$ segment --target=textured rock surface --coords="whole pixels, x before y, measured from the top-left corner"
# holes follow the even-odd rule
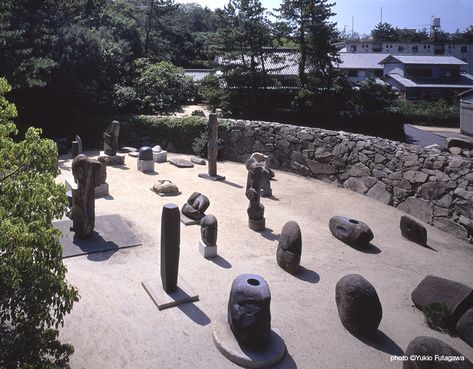
[[[428,305],[435,303],[445,304],[448,310],[447,319],[447,323],[453,327],[464,313],[469,309],[473,307],[473,289],[470,287],[455,281],[429,275],[424,278],[414,290],[411,295],[412,300],[417,307],[422,310]]]
[[[425,246],[427,243],[427,231],[425,227],[413,219],[406,216],[402,216],[400,222],[400,227],[402,236],[411,241],[419,244]]]
[[[461,189],[467,192],[473,192],[473,162],[471,157],[459,156],[433,148],[429,149],[385,139],[344,132],[337,132],[316,128],[300,127],[277,123],[237,120],[220,120],[229,127],[224,134],[224,151],[225,159],[245,162],[253,152],[258,151],[270,157],[271,167],[317,178],[372,197],[386,204],[392,205],[426,222],[463,239],[472,238],[473,230],[469,231],[464,223],[459,222],[460,214],[473,223],[473,198],[465,198],[456,189]],[[452,211],[446,212],[434,211],[434,207],[442,207]]]
[[[460,337],[472,347],[473,347],[473,308],[471,308],[460,318],[456,325],[456,331]]]
[[[345,243],[351,246],[358,248],[362,248],[367,247],[374,236],[370,228],[364,223],[360,221],[341,216],[335,216],[330,219],[329,224],[329,228],[333,236]]]
[[[375,289],[367,280],[360,275],[356,274],[351,274],[343,277],[337,282],[335,294],[337,307],[339,316],[342,323],[346,329],[355,334],[366,335],[374,334],[377,330],[382,318],[382,307]]]
[[[302,240],[300,227],[295,221],[289,221],[284,225],[279,238],[279,242],[276,257],[278,265],[285,270],[292,274],[296,273],[299,267],[302,249]]]
[[[169,180],[158,180],[158,182],[154,184],[152,189],[156,192],[158,193],[165,194],[178,194],[179,192],[178,186],[171,181]]]
[[[205,245],[211,247],[216,246],[217,242],[218,223],[216,217],[210,214],[203,217],[200,222],[201,230],[201,238]]]
[[[241,274],[235,278],[232,284],[228,305],[228,320],[230,327],[239,343],[244,347],[256,349],[265,347],[269,339],[271,328],[271,321],[270,306],[271,296],[269,287],[267,283],[261,276],[252,274]]]
[[[461,353],[444,342],[434,337],[421,336],[413,339],[409,344],[405,352],[405,356],[409,359],[403,362],[403,369],[473,369],[473,364]],[[465,361],[456,361],[438,360],[441,356],[448,357],[465,357]],[[432,360],[421,360],[422,356],[423,358],[432,357]],[[411,360],[414,358],[420,358],[417,360]],[[433,359],[437,357],[437,361]]]
[[[184,215],[191,219],[196,220],[201,220],[205,216],[205,212],[210,204],[208,197],[198,192],[194,192],[183,206],[181,210]]]

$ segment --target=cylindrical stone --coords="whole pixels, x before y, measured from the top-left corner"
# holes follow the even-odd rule
[[[208,129],[208,172],[209,176],[214,177],[217,175],[217,165],[218,143],[218,123],[216,114],[209,114]]]
[[[78,155],[82,153],[80,152],[79,151],[79,145],[77,141],[72,141],[72,157],[73,159]]]
[[[236,277],[232,284],[228,306],[228,322],[233,333],[239,344],[243,347],[254,349],[262,349],[267,345],[271,330],[271,321],[270,306],[271,296],[269,287],[267,283],[261,276],[253,274],[243,274]]]
[[[147,161],[149,160],[153,160],[153,152],[151,147],[147,146],[144,146],[139,149],[139,157],[137,157],[141,160]]]
[[[166,293],[174,292],[177,288],[178,271],[180,247],[180,214],[178,206],[174,204],[167,204],[163,206],[161,222],[161,276],[163,288]]]

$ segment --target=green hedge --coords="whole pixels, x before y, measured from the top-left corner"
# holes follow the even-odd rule
[[[396,107],[402,115],[404,123],[410,123],[422,125],[441,126],[447,126],[458,127],[460,118],[459,115],[459,103],[450,104],[442,100],[435,102],[425,101],[421,100],[417,101],[410,101],[400,100],[396,102]]]
[[[130,116],[123,122],[121,136],[125,141],[127,137],[150,137],[151,141],[158,143],[164,147],[171,145],[179,152],[184,153],[192,153],[192,145],[195,139],[201,137],[203,133],[207,132],[207,118],[194,116],[181,118],[173,117],[160,117],[145,115]],[[219,131],[221,135],[227,127],[223,120],[219,122]]]

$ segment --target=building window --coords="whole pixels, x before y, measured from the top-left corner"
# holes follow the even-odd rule
[[[463,53],[467,53],[467,46],[461,46],[460,52]]]
[[[381,69],[378,69],[374,70],[374,76],[377,77],[382,77],[383,75],[383,70]]]
[[[403,52],[404,50],[404,46],[398,46],[398,52]]]
[[[405,72],[407,78],[428,78],[432,77],[432,69],[426,68],[407,68]]]
[[[430,49],[430,45],[428,45],[428,49]]]
[[[426,45],[424,45],[424,49],[426,49]]]
[[[418,52],[418,46],[412,46],[412,52]]]
[[[357,50],[357,46],[356,45],[352,45],[351,44],[350,49],[352,52],[356,52]]]
[[[358,70],[354,69],[350,69],[349,71],[348,69],[348,77],[358,77]]]

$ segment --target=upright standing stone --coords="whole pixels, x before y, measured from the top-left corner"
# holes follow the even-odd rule
[[[355,334],[365,335],[370,335],[376,332],[382,318],[382,307],[375,288],[364,278],[361,275],[355,274],[345,276],[338,281],[336,287],[336,302],[339,316],[342,323],[346,329]]]
[[[225,177],[217,174],[217,167],[218,145],[218,122],[216,114],[210,114],[208,124],[208,174],[203,173],[198,175],[199,177],[216,181],[217,180],[225,180]]]
[[[77,189],[72,189],[72,201],[71,216],[73,223],[73,229],[77,237],[83,239],[90,237],[94,229],[95,223],[95,187],[99,185],[105,181],[102,166],[97,160],[89,159],[84,154],[80,154],[74,158],[72,165],[72,170],[74,178],[77,184]]]
[[[179,264],[180,242],[180,215],[179,208],[174,204],[167,204],[163,206],[161,222],[161,277],[163,288],[166,293],[172,293],[177,289],[178,269]]]
[[[244,347],[255,349],[260,349],[265,347],[268,342],[271,330],[271,321],[270,306],[271,296],[269,287],[267,283],[261,276],[253,274],[243,274],[236,277],[232,284],[228,306],[228,322],[233,333],[239,344]]]
[[[77,155],[82,154],[82,142],[80,136],[76,135],[75,140],[76,141],[72,141],[72,158],[74,159]]]
[[[250,202],[247,212],[249,219],[249,228],[256,231],[262,231],[265,229],[264,206],[260,203],[261,193],[261,181],[264,169],[264,164],[254,159],[252,160],[248,160],[246,164],[248,171],[246,190],[246,196]]]
[[[413,219],[407,216],[402,216],[400,222],[400,227],[402,236],[407,239],[411,241],[419,244],[423,246],[427,245],[427,231],[425,227]]]
[[[120,123],[114,119],[103,134],[104,144],[104,151],[105,155],[116,156],[118,149],[118,139],[120,128]]]
[[[137,162],[137,169],[145,173],[148,172],[152,172],[154,171],[154,167],[153,152],[151,147],[147,146],[144,146],[139,149],[139,154]]]
[[[284,226],[281,232],[276,256],[278,264],[283,269],[292,274],[296,273],[299,267],[301,258],[302,244],[301,231],[299,225],[293,221],[289,221]]]
[[[262,163],[263,167],[263,173],[261,179],[261,197],[268,197],[272,196],[272,191],[270,181],[271,178],[274,177],[274,172],[270,168],[269,161],[269,157],[259,152],[254,152],[247,161],[255,161],[259,163]]]
[[[200,222],[201,228],[201,239],[199,242],[199,250],[202,255],[206,258],[217,256],[217,243],[218,223],[216,217],[210,214],[203,217]]]

